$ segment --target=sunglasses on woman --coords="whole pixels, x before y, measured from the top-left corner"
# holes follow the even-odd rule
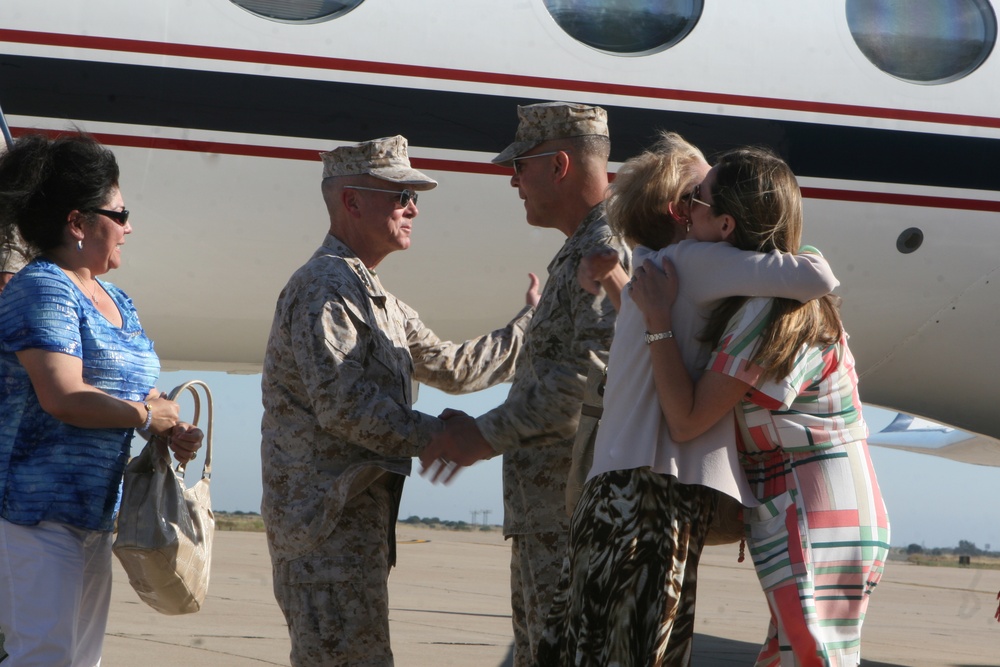
[[[123,226],[127,225],[130,213],[126,208],[120,211],[94,208],[83,212],[97,213],[110,218],[115,221],[118,225]]]

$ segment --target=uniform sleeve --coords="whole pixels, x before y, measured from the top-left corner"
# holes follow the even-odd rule
[[[407,369],[400,368],[401,361],[390,341],[368,323],[365,309],[342,290],[338,291],[313,285],[306,288],[286,315],[298,373],[312,403],[312,410],[323,429],[347,442],[360,446],[387,457],[410,457],[419,454],[433,433],[441,429],[441,422],[435,418],[411,409],[407,403],[409,385]],[[338,294],[334,299],[326,299],[322,294]]]
[[[407,317],[406,332],[409,347],[414,364],[414,378],[418,381],[452,394],[478,391],[509,380],[514,374],[516,360],[523,346],[526,331],[534,312],[533,308],[525,307],[504,327],[484,335],[459,344],[448,341],[442,341],[420,321],[418,313],[400,301],[400,307]]]
[[[822,255],[810,253],[794,254],[775,251],[764,253],[741,250],[726,243],[713,243],[685,241],[664,251],[677,268],[680,279],[696,302],[702,303],[733,296],[758,296],[786,298],[804,302],[826,295],[840,284]]]
[[[553,312],[563,312],[563,316],[540,319],[536,314],[530,333],[533,350],[529,367],[520,368],[505,403],[477,418],[477,424],[482,434],[499,453],[546,445],[572,438],[577,428],[589,368],[604,368],[614,331],[616,313],[609,297],[590,295],[577,284],[575,261],[571,271],[562,272],[559,288],[551,297],[560,300]],[[622,246],[619,251],[628,269],[628,253]]]
[[[18,273],[28,262],[28,254],[25,248],[24,243],[19,234],[15,233],[15,237],[7,242],[0,244],[0,272]]]
[[[73,295],[73,287],[53,276],[38,272],[20,273],[4,288],[0,313],[0,344],[4,352],[16,352],[29,349],[39,349],[82,357],[82,340],[80,330],[81,315],[79,302]]]

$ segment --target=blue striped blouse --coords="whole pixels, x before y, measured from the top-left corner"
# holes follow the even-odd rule
[[[90,530],[111,531],[120,481],[127,462],[134,428],[82,429],[60,422],[42,409],[25,370],[19,363],[14,352],[29,349],[41,349],[82,358],[84,382],[122,400],[143,400],[159,375],[159,362],[128,295],[110,283],[101,283],[116,304],[124,322],[120,329],[108,321],[57,265],[39,257],[19,272],[0,294],[0,488],[0,516],[14,524],[33,525],[41,521],[59,522]]]

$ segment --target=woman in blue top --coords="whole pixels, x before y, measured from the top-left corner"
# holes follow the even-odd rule
[[[0,296],[0,623],[12,667],[99,665],[110,599],[111,579],[111,538],[118,491],[134,432],[168,436],[177,461],[191,461],[201,445],[201,431],[178,421],[179,407],[153,388],[160,365],[127,294],[96,277],[120,266],[125,238],[132,230],[118,185],[119,168],[113,154],[89,137],[72,135],[51,140],[41,136],[25,136],[0,158],[0,233],[9,240],[16,229],[37,256],[11,280]]]

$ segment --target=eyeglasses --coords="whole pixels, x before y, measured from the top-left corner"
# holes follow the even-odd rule
[[[693,192],[685,194],[683,198],[691,202],[703,205],[712,210],[712,204],[706,202],[700,199],[700,191],[701,185],[699,184],[694,187]]]
[[[97,213],[110,218],[119,225],[124,227],[127,223],[130,215],[130,213],[126,208],[120,211],[95,208],[93,208],[83,212]]]
[[[416,205],[418,200],[418,193],[409,189],[405,189],[401,191],[385,189],[357,186],[352,186],[348,185],[343,188],[348,189],[389,193],[398,195],[398,200],[401,207],[406,208],[411,201]]]
[[[516,175],[520,175],[521,171],[521,167],[519,166],[518,161],[534,158],[544,157],[558,154],[564,151],[551,151],[549,152],[544,152],[536,154],[512,158],[512,165]]]

